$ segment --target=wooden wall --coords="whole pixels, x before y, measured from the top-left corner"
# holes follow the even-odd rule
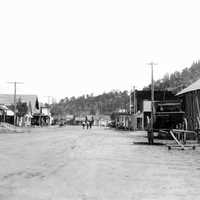
[[[200,128],[199,124],[200,124],[198,121],[200,120],[200,91],[193,91],[186,93],[180,96],[180,97],[183,101],[182,106],[182,108],[185,113],[186,118],[188,122],[188,129],[191,130],[197,130],[195,129]]]

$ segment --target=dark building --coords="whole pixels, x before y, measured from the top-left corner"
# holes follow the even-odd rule
[[[143,101],[146,100],[151,101],[151,90],[145,90],[137,91],[136,89],[136,97],[137,107],[137,111],[143,111],[143,105],[144,107]],[[170,91],[166,91],[166,90],[164,91],[154,91],[154,100],[157,101],[176,100],[178,100],[178,97]]]
[[[135,110],[134,117],[132,117],[132,120],[135,127],[135,129],[144,129],[147,127],[148,121],[147,123],[147,118],[150,118],[151,114],[151,90],[137,90],[136,89],[135,94],[136,95],[132,94],[132,101],[136,108],[133,110]],[[170,91],[166,91],[160,90],[162,91],[154,91],[154,101],[177,101],[180,99],[176,96]],[[135,95],[135,99],[134,97]]]

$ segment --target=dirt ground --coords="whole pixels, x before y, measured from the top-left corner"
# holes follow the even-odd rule
[[[94,128],[90,130],[84,130],[80,127],[64,127],[60,128],[38,128],[32,129],[24,133],[8,134],[0,133],[0,200],[111,200],[171,200],[200,199],[200,149],[183,151],[179,150],[168,150],[165,145],[158,145],[150,146],[145,143],[144,132],[123,132],[102,128]]]

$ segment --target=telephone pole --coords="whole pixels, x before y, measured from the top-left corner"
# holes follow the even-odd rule
[[[50,99],[51,97],[51,101],[53,98],[53,96],[43,96],[48,98],[48,105],[50,105]],[[51,102],[52,104],[52,100]]]
[[[130,90],[130,98],[129,96],[130,102],[130,106],[129,111],[131,115],[132,112],[132,108],[133,106],[133,114],[136,114],[136,98],[135,91],[135,87],[134,85],[133,89]],[[133,95],[133,100],[132,98],[132,93]],[[133,105],[132,106],[132,101],[133,101]]]
[[[22,82],[18,82],[14,81],[16,82],[8,82],[8,84],[13,84],[14,86],[14,124],[16,127],[16,88],[17,84],[24,84]]]
[[[135,93],[135,87],[134,85],[133,90],[131,87],[130,94],[130,112],[129,110],[130,114],[130,120],[132,125],[130,125],[130,129],[131,131],[131,126],[133,126],[133,130],[135,130],[135,124],[134,123],[136,111],[136,105],[135,107],[136,103],[136,99],[135,96],[136,98]],[[132,106],[133,108],[133,117],[131,116],[132,112]],[[133,99],[132,98],[132,93],[133,95]],[[132,100],[133,101],[133,105],[132,102]],[[133,123],[132,121],[133,119]]]
[[[132,89],[131,88],[130,93],[129,102],[130,100],[129,105],[129,112],[131,116],[132,104],[132,95],[131,97],[132,93]]]
[[[151,132],[150,139],[149,143],[152,144],[153,144],[153,136],[154,138],[153,133],[153,127],[154,119],[153,121],[154,111],[154,75],[153,71],[154,73],[153,69],[154,71],[154,66],[158,64],[155,64],[157,63],[151,62],[147,64],[151,66]]]
[[[137,111],[137,107],[136,96],[136,92],[135,85],[133,89],[134,95],[134,102],[133,100],[134,104],[133,107],[134,105],[134,115],[135,115]]]

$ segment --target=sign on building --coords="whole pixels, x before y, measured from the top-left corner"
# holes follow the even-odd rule
[[[151,112],[151,101],[145,100],[143,102],[143,112]]]
[[[41,110],[42,114],[46,115],[50,115],[50,109],[46,107],[42,107]]]

